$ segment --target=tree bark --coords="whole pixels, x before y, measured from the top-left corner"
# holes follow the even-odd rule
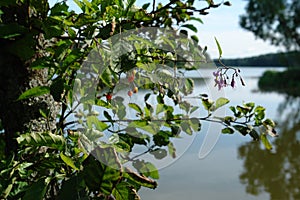
[[[4,130],[6,147],[6,155],[13,151],[16,152],[17,148],[16,137],[20,134],[27,132],[43,132],[55,129],[56,127],[56,116],[59,111],[59,104],[53,100],[52,96],[48,95],[17,101],[18,97],[26,90],[38,86],[42,86],[49,85],[47,69],[39,70],[33,70],[26,64],[17,57],[5,51],[5,47],[0,50],[0,116]],[[43,118],[40,112],[41,109],[45,112],[50,111],[47,119]],[[2,46],[0,41],[0,45]]]

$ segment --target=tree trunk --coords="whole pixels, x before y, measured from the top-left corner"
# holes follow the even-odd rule
[[[5,47],[0,50],[0,116],[5,133],[6,150],[6,154],[12,151],[16,151],[17,147],[15,138],[20,134],[27,132],[43,132],[55,129],[56,127],[56,116],[59,111],[59,104],[53,100],[52,96],[48,95],[17,101],[18,97],[27,89],[39,86],[49,85],[47,69],[39,70],[32,70],[23,62],[17,57],[4,51]],[[46,120],[40,113],[40,109],[47,113],[49,110],[49,116]],[[0,44],[3,47],[1,43]]]

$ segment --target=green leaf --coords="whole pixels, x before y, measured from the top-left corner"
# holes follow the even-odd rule
[[[129,183],[125,182],[122,182],[118,183],[112,192],[112,194],[116,200],[138,200],[140,199],[136,191]]]
[[[146,102],[149,98],[151,95],[151,93],[147,93],[144,97],[144,101]]]
[[[250,112],[251,108],[247,107],[237,106],[237,108],[236,106],[237,110],[245,115],[246,115]]]
[[[196,43],[200,42],[199,41],[199,39],[196,35],[192,35],[194,36],[191,36],[191,39]]]
[[[101,148],[99,147],[94,150],[91,153],[83,162],[83,169],[82,174],[85,182],[90,191],[97,191],[106,195],[110,195],[115,186],[118,182],[121,177],[120,169],[121,171],[121,165],[114,149],[110,147],[106,148]]]
[[[196,132],[200,131],[201,129],[201,124],[199,120],[200,119],[194,118],[192,118],[188,121],[191,123],[189,123],[191,128]]]
[[[125,15],[127,15],[129,11],[133,6],[136,1],[137,0],[131,0],[127,1],[128,3],[128,4],[126,8]]]
[[[190,17],[190,20],[192,20],[200,22],[202,25],[203,23],[203,21],[199,18],[194,17]]]
[[[209,111],[213,105],[214,103],[215,102],[209,99],[202,99],[202,103],[205,109]]]
[[[77,175],[77,174],[72,176],[68,179],[63,181],[62,184],[61,188],[58,195],[57,200],[76,199],[88,199],[88,196],[86,190],[85,192],[86,186],[83,179],[82,174]]]
[[[148,10],[147,9],[150,5],[150,3],[147,3],[142,6],[142,7],[144,10]]]
[[[156,111],[156,115],[157,115],[164,111],[164,104],[159,104],[161,103],[157,104]]]
[[[261,106],[257,106],[254,111],[255,113],[255,117],[259,120],[260,120],[264,119],[265,115],[265,108]]]
[[[253,139],[253,140],[258,141],[260,137],[259,138],[259,134],[256,132],[258,131],[256,131],[253,129],[252,129],[249,134]]]
[[[108,127],[110,126],[105,123],[101,121],[95,116],[88,116],[86,119],[88,128],[92,129],[93,128],[93,124],[98,131],[103,131],[107,129],[108,128],[110,128]]]
[[[29,133],[20,135],[17,139],[17,142],[21,145],[34,146],[41,147],[39,146],[44,146],[51,147],[56,149],[61,150],[65,148],[65,139],[63,136],[54,134],[50,132],[45,132],[47,133]]]
[[[215,105],[215,110],[229,103],[229,100],[226,98],[221,97],[217,99]]]
[[[233,134],[234,132],[235,131],[231,128],[227,127],[227,128],[222,129],[222,133],[225,134]]]
[[[166,157],[167,155],[167,151],[164,149],[158,148],[160,149],[156,149],[152,151],[150,151],[150,154],[155,155],[153,156],[157,159],[162,159]],[[153,176],[152,178],[154,178]]]
[[[162,130],[160,131],[156,134],[153,136],[153,140],[155,144],[156,145],[162,147],[160,146],[164,146],[168,145],[169,141],[170,142],[169,138],[171,134],[172,136],[171,132],[167,131],[162,131]]]
[[[50,87],[50,93],[55,101],[60,102],[62,97],[62,95],[64,91],[64,80],[60,77],[59,77],[54,80],[53,81]]]
[[[266,149],[271,150],[272,149],[272,145],[271,144],[268,140],[266,135],[265,134],[261,134],[260,137],[261,140]]]
[[[240,125],[235,125],[233,126],[234,128],[235,129],[243,135],[245,136],[246,135],[250,132],[250,129],[248,127]]]
[[[134,109],[135,110],[141,115],[143,114],[143,111],[142,110],[137,104],[133,103],[129,103],[128,105],[129,107]]]
[[[222,50],[220,45],[216,37],[215,36],[215,41],[217,45],[219,53],[219,58],[223,57],[222,56]]]
[[[44,179],[46,178],[41,178],[41,179],[29,186],[29,187],[26,191],[24,197],[21,199],[26,200],[32,200],[33,196],[35,200],[43,200],[47,190],[48,183],[45,182],[48,182]]]
[[[12,23],[14,24],[0,24],[0,38],[8,39],[11,38],[22,35],[23,34],[28,31],[26,28],[16,23]]]
[[[185,95],[191,94],[193,91],[194,86],[194,82],[193,79],[187,78],[185,81],[184,90],[183,91]]]
[[[62,151],[60,154],[60,157],[67,165],[76,170],[79,170],[75,165],[72,159],[67,156],[64,155]]]
[[[146,162],[145,167],[146,167],[148,171],[147,175],[150,175],[148,176],[154,179],[159,179],[159,173],[156,167],[152,163],[148,162]]]
[[[157,182],[150,179],[142,175],[140,175],[136,173],[129,169],[130,168],[125,167],[124,171],[127,173],[123,173],[124,178],[127,178],[140,186],[143,186],[148,188],[155,189],[157,186]]]
[[[195,32],[196,33],[197,33],[197,29],[194,25],[190,24],[185,24],[181,26],[189,29]]]
[[[186,122],[188,121],[183,121],[180,125],[182,130],[189,135],[192,135],[193,133],[193,132],[191,128],[190,123]]]
[[[25,99],[39,96],[50,93],[50,88],[47,86],[38,86],[33,88],[32,88],[28,90],[21,94],[17,100],[23,100]]]

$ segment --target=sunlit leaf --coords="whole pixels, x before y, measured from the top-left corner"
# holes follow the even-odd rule
[[[204,107],[206,110],[210,110],[214,103],[215,102],[209,99],[202,99],[202,103]]]
[[[63,152],[61,152],[60,155],[60,157],[67,165],[76,170],[79,170],[75,165],[72,159],[69,157],[63,154]]]
[[[144,112],[142,110],[137,104],[133,103],[129,103],[128,106],[133,109],[137,111],[140,115]]]
[[[39,96],[50,93],[50,88],[47,86],[38,86],[33,88],[32,88],[26,91],[19,96],[18,100],[21,100],[30,98]]]
[[[227,98],[221,97],[217,99],[215,105],[215,110],[229,103],[229,100]]]
[[[40,147],[41,146],[45,146],[55,148],[61,150],[65,148],[65,139],[63,136],[54,134],[50,132],[42,133],[36,133],[32,132],[34,133],[29,133],[20,135],[17,139],[17,142],[21,145],[36,146]]]
[[[261,134],[260,137],[261,140],[266,149],[271,150],[272,149],[272,145],[271,144],[267,138],[268,137],[264,134]]]
[[[222,56],[222,50],[220,45],[216,37],[215,36],[215,41],[217,45],[219,53],[219,58],[223,57]]]

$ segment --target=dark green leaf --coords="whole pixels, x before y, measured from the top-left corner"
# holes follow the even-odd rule
[[[144,97],[144,101],[146,102],[149,98],[151,95],[151,93],[147,93]]]
[[[150,5],[150,3],[147,3],[142,6],[142,7],[144,10],[148,10],[147,9]]]
[[[82,170],[84,181],[86,184],[90,191],[99,191],[107,195],[111,194],[113,190],[116,183],[120,180],[121,176],[120,169],[121,169],[121,165],[119,162],[115,152],[113,148],[107,147],[109,148],[101,148],[99,147],[94,150],[91,153],[83,162],[83,172]]]
[[[192,35],[194,36],[191,36],[191,39],[196,43],[200,42],[199,41],[199,39],[196,35]]]
[[[75,175],[70,178],[70,179],[62,181],[62,186],[60,190],[59,189],[59,194],[57,199],[59,200],[74,199],[74,200],[79,199],[88,199],[88,196],[86,191],[85,190],[86,186],[82,177],[81,174],[79,175]]]
[[[197,33],[197,29],[194,25],[190,24],[185,24],[181,26],[189,29],[195,32],[196,33]]]
[[[152,151],[151,150],[150,154],[155,155],[153,156],[157,159],[162,159],[166,157],[167,155],[167,151],[164,149],[157,149]],[[154,178],[153,176],[152,178]]]
[[[26,191],[24,197],[21,199],[26,200],[32,200],[33,196],[35,200],[43,200],[47,190],[48,182],[47,184],[44,178],[43,178],[41,179],[29,186],[29,187]]]
[[[50,87],[50,94],[52,95],[54,100],[58,102],[60,102],[61,101],[62,95],[64,91],[64,82],[62,78],[56,78],[52,83]]]
[[[194,17],[190,17],[190,20],[192,20],[200,22],[202,25],[203,23],[203,21],[199,18]]]
[[[235,131],[231,128],[227,127],[227,128],[222,129],[222,133],[225,134],[233,134],[234,132]]]
[[[250,132],[250,129],[248,127],[240,125],[234,125],[234,127],[233,125],[234,129],[241,133],[241,134],[245,136],[246,135]]]
[[[112,193],[116,200],[138,200],[140,199],[136,191],[129,183],[125,182],[121,182],[117,184]]]
[[[27,29],[24,27],[16,23],[12,23],[14,24],[0,24],[0,38],[2,38],[6,39],[11,38],[22,35],[23,34],[27,32]]]
[[[258,133],[256,133],[258,132],[254,130],[254,129],[252,129],[249,134],[253,139],[253,140],[258,141],[260,137]]]

